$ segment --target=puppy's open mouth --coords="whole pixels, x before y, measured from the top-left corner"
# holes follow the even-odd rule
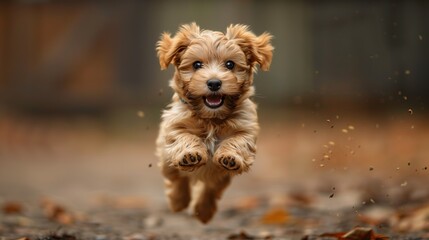
[[[217,95],[213,94],[214,95],[210,95],[203,97],[205,105],[209,107],[210,108],[217,108],[223,105],[224,99],[225,98],[221,95]]]

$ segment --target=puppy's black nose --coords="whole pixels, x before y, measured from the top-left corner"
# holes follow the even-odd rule
[[[217,91],[221,88],[222,82],[220,80],[216,79],[210,79],[212,80],[208,80],[207,83],[208,88],[212,91]]]

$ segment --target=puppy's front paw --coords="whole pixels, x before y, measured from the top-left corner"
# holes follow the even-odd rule
[[[233,173],[239,174],[248,170],[248,167],[244,162],[243,158],[235,152],[231,153],[229,152],[225,152],[227,153],[220,153],[216,154],[214,159],[217,164],[224,169]]]
[[[228,170],[239,170],[240,168],[241,163],[240,160],[236,160],[236,157],[229,155],[223,155],[219,157],[218,161],[221,166]]]
[[[181,170],[188,171],[193,171],[197,168],[205,164],[207,160],[206,152],[200,151],[185,150],[180,156],[178,160],[175,162],[177,162],[176,166]]]

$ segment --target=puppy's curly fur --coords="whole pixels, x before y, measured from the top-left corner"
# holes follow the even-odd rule
[[[258,65],[264,71],[268,70],[271,63],[273,47],[270,42],[273,37],[268,33],[257,36],[244,25],[230,25],[224,33],[216,31],[202,30],[194,23],[180,26],[179,30],[173,37],[168,33],[163,33],[156,48],[162,70],[173,64],[176,69],[170,84],[175,93],[172,98],[172,102],[163,113],[157,144],[157,153],[165,180],[170,206],[173,211],[180,211],[188,207],[191,200],[191,187],[198,182],[202,182],[202,189],[197,196],[193,196],[195,201],[194,214],[201,222],[206,223],[212,218],[216,211],[216,202],[230,182],[232,176],[248,171],[254,160],[256,151],[256,140],[259,129],[257,118],[256,105],[249,98],[254,94],[253,77]]]

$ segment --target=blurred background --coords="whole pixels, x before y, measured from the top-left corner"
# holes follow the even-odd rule
[[[163,183],[153,155],[161,110],[170,102],[172,92],[168,85],[174,69],[161,72],[154,46],[163,31],[174,33],[181,24],[195,21],[204,29],[224,31],[230,23],[247,24],[257,35],[266,31],[274,35],[274,58],[269,72],[258,72],[255,81],[261,126],[257,161],[252,171],[237,178],[228,194],[230,198],[257,190],[262,192],[331,191],[332,187],[338,192],[354,187],[364,189],[363,194],[379,202],[400,205],[411,199],[427,200],[427,188],[418,185],[428,180],[429,152],[428,106],[429,102],[429,69],[427,65],[429,53],[429,1],[256,1],[248,0],[222,1],[60,1],[26,0],[22,1],[1,1],[0,6],[0,199],[37,199],[45,195],[54,196],[75,205],[88,203],[88,198],[102,194],[118,195],[125,194],[142,196],[164,204]],[[330,204],[339,206],[335,199]],[[351,204],[362,201],[353,199]]]

